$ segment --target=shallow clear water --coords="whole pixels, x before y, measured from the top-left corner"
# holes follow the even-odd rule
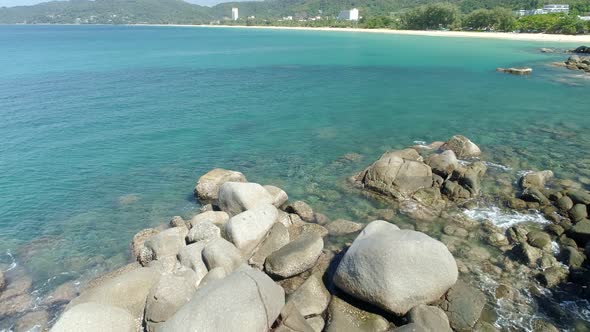
[[[551,168],[561,178],[590,178],[589,78],[548,64],[565,59],[566,55],[538,53],[540,47],[568,47],[577,45],[347,33],[201,28],[74,26],[0,26],[0,253],[11,253],[33,278],[34,286],[41,294],[67,280],[105,271],[128,262],[130,239],[138,230],[165,222],[175,215],[191,216],[198,208],[191,191],[199,176],[215,166],[243,171],[251,181],[279,185],[293,198],[304,199],[331,218],[344,217],[363,221],[378,204],[346,187],[346,179],[388,149],[413,145],[415,141],[445,140],[453,134],[463,133],[481,146],[488,161],[510,167],[511,176],[522,170]],[[495,67],[524,66],[535,69],[531,77],[516,77],[495,72]],[[348,161],[341,156],[351,152],[362,154],[360,161]],[[0,267],[6,270],[11,261],[8,254],[0,256]]]

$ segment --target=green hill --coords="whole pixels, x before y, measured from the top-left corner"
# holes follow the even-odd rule
[[[23,6],[7,8],[0,8],[0,23],[10,24],[17,23],[72,23],[116,24],[137,23],[183,23],[187,24],[208,22],[211,18],[209,8],[190,4],[180,0],[97,0],[93,1],[85,0],[74,0],[70,1],[54,1],[31,6]]]

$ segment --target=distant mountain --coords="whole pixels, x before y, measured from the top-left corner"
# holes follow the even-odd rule
[[[10,24],[19,23],[63,23],[67,24],[84,23],[107,24],[148,23],[169,23],[190,24],[208,22],[211,18],[210,9],[196,5],[190,4],[181,0],[72,0],[70,1],[55,1],[43,3],[32,6],[23,6],[4,8],[0,8],[0,23]]]

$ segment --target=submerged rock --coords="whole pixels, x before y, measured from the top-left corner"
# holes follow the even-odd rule
[[[554,173],[550,170],[546,170],[544,171],[530,172],[522,176],[519,181],[520,186],[524,189],[531,188],[543,189],[545,186],[547,181],[553,177]]]
[[[333,236],[344,235],[357,232],[361,230],[365,225],[347,220],[342,219],[338,219],[329,223],[326,227],[329,234]]]
[[[398,315],[403,315],[416,305],[429,303],[438,299],[457,281],[458,272],[455,260],[444,244],[422,233],[409,230],[401,230],[397,227],[384,221],[373,221],[356,238],[346,253],[338,266],[334,279],[334,283],[348,294]]]
[[[47,311],[43,310],[40,310],[27,313],[18,319],[15,324],[14,332],[37,332],[46,331],[49,319],[49,315]]]
[[[248,267],[243,267],[221,280],[215,280],[208,283],[203,287],[199,288],[190,301],[158,328],[158,332],[185,332],[200,331],[204,332],[229,331],[268,331],[278,316],[285,303],[283,289],[263,273]]]
[[[194,190],[195,196],[200,200],[206,202],[216,200],[218,197],[219,190],[222,184],[226,182],[246,182],[246,177],[240,172],[217,168],[210,171],[199,178]]]

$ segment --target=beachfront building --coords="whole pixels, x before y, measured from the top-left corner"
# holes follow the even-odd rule
[[[359,19],[359,12],[357,8],[354,8],[350,10],[342,10],[338,16],[338,20],[358,21]]]
[[[544,5],[544,7],[539,9],[529,10],[519,10],[515,11],[515,15],[522,16],[539,15],[553,13],[564,13],[568,14],[569,12],[569,5],[567,4],[547,4],[549,5]]]
[[[232,8],[231,16],[232,20],[237,21],[239,17],[238,8],[234,8],[236,7]]]
[[[569,13],[569,5],[567,4],[547,4],[549,5],[544,5],[543,10],[547,13]]]
[[[581,20],[586,21],[590,21],[590,16],[578,16]]]

